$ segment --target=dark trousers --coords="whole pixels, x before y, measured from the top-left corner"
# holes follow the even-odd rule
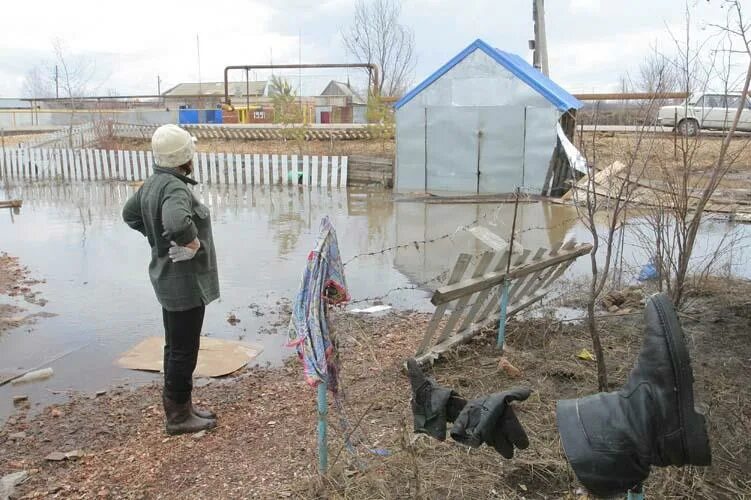
[[[163,318],[165,333],[164,358],[164,373],[165,377],[164,390],[164,395],[178,403],[186,403],[190,397],[192,389],[192,376],[196,366],[200,342],[200,337],[205,311],[205,305],[185,311],[168,311],[163,308]]]

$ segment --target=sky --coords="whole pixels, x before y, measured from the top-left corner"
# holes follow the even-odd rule
[[[224,66],[242,64],[289,63],[355,62],[343,47],[340,31],[352,21],[355,0],[216,0],[208,1],[182,0],[130,0],[113,8],[111,3],[89,0],[38,0],[8,1],[3,4],[4,27],[0,32],[0,97],[22,96],[24,76],[35,64],[47,68],[54,57],[54,40],[61,42],[71,66],[80,65],[83,60],[91,76],[89,88],[92,93],[155,94],[159,76],[162,91],[181,82],[199,80],[198,50],[200,46],[200,77],[202,81],[222,81]],[[653,51],[670,52],[674,47],[670,33],[680,36],[685,32],[685,0],[546,0],[546,15],[550,76],[570,92],[618,91],[622,74],[636,74],[639,64]],[[413,80],[415,85],[477,38],[531,60],[528,40],[533,37],[531,0],[402,0],[402,23],[414,29],[417,59]],[[718,30],[709,25],[724,22],[726,14],[719,0],[687,0],[693,12],[691,26],[696,39],[713,37]],[[355,85],[361,73],[320,72],[302,75],[303,89],[314,92],[330,78],[344,79],[351,76]],[[742,66],[732,70],[740,74]]]

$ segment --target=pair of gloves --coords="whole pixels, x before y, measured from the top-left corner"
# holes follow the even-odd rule
[[[441,441],[445,440],[447,422],[454,422],[449,434],[455,441],[475,448],[484,443],[492,447],[505,458],[512,459],[515,448],[526,449],[529,443],[526,433],[517,418],[510,403],[514,401],[525,401],[532,392],[527,388],[517,388],[468,401],[460,396],[454,391],[440,386],[432,379],[425,377],[414,358],[407,361],[408,374],[412,388],[412,406],[415,432],[425,433]]]
[[[173,263],[190,260],[195,257],[196,254],[200,248],[200,241],[197,237],[191,244],[196,248],[178,245],[175,241],[170,241],[171,246],[168,251],[169,257]]]

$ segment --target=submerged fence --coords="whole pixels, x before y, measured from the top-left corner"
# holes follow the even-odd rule
[[[193,177],[200,182],[210,184],[279,185],[297,184],[326,187],[346,187],[348,176],[348,156],[327,156],[214,153],[195,153],[193,161],[194,167]],[[153,159],[152,151],[84,149],[52,149],[34,148],[30,149],[7,149],[0,152],[0,178],[10,180],[42,181],[47,180],[107,180],[140,181],[149,176],[152,171]]]

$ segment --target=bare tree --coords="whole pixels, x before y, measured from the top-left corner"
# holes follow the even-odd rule
[[[692,45],[689,26],[690,13],[687,8],[686,37],[681,41],[673,37],[679,55],[676,65],[680,72],[681,84],[686,91],[706,89],[710,80],[721,81],[726,92],[736,85],[729,70],[731,64],[725,57],[743,55],[747,67],[740,96],[730,98],[727,121],[730,127],[715,151],[716,143],[700,135],[692,136],[681,135],[676,145],[678,157],[676,162],[654,161],[652,166],[659,173],[661,189],[655,191],[647,218],[649,235],[642,239],[652,244],[649,250],[655,262],[660,288],[667,291],[676,305],[680,305],[684,299],[697,237],[701,229],[705,210],[720,208],[714,199],[723,180],[749,141],[732,148],[734,137],[743,109],[748,106],[749,85],[751,81],[751,26],[745,22],[740,0],[725,0],[728,16],[726,26],[716,26],[722,37],[719,46],[721,50],[712,50],[713,56],[723,55],[722,63],[701,66],[699,52],[702,45]],[[715,253],[722,251],[719,246]],[[736,49],[740,42],[741,50]]]
[[[416,63],[414,35],[413,30],[399,22],[401,10],[400,0],[358,0],[355,5],[355,16],[352,24],[348,29],[342,30],[342,37],[346,48],[359,62],[374,63],[380,68],[381,77],[375,92],[380,95],[397,96],[402,94],[411,82],[411,77]]]
[[[26,72],[22,86],[22,92],[25,98],[44,98],[55,97],[54,77],[54,73],[50,75],[45,67],[41,65],[35,65]]]
[[[614,149],[609,152],[610,158],[600,159],[597,142],[597,130],[598,110],[595,109],[594,119],[595,127],[590,148],[583,144],[582,149],[588,161],[588,174],[584,181],[574,188],[573,194],[580,220],[591,236],[593,248],[590,254],[591,275],[587,299],[587,325],[592,341],[592,345],[597,364],[599,391],[608,391],[607,367],[596,318],[596,307],[607,285],[612,282],[610,278],[616,252],[616,244],[620,234],[625,230],[626,212],[637,191],[640,180],[647,166],[645,155],[637,154],[641,151],[654,148],[654,137],[649,134],[647,125],[643,125],[634,135],[633,142],[627,143],[623,150]],[[657,103],[653,99],[642,112],[650,115]],[[598,173],[596,169],[598,161],[610,165]],[[612,161],[623,157],[626,162]]]

